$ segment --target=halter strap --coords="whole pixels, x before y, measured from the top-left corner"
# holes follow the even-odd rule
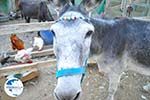
[[[70,76],[74,75],[85,74],[85,67],[83,66],[81,66],[77,68],[69,68],[65,69],[57,70],[56,74],[56,78],[58,78],[64,76]]]
[[[56,74],[56,78],[58,79],[60,77],[67,76],[78,75],[82,75],[81,82],[82,83],[86,70],[88,57],[84,60],[84,66],[80,66],[77,68],[69,68],[63,69],[63,68],[59,70],[58,69],[57,67]]]

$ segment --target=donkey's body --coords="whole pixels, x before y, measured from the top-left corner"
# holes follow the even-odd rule
[[[53,21],[53,18],[49,11],[47,7],[47,2],[45,1],[31,0],[20,0],[19,5],[19,9],[21,10],[21,14],[23,18],[24,17],[27,23],[31,23],[30,22],[31,17],[33,19],[38,19],[39,22],[44,21],[42,22],[47,21]]]
[[[109,79],[109,93],[108,100],[113,100],[113,97],[117,89],[118,83],[120,81],[120,77],[123,71],[125,71],[127,67],[133,67],[130,69],[137,71],[144,71],[145,73],[150,75],[150,69],[145,68],[138,70],[137,69],[139,65],[128,66],[129,63],[134,60],[136,63],[140,63],[143,65],[147,65],[144,67],[150,67],[150,22],[140,21],[142,20],[128,19],[125,18],[123,19],[106,20],[102,19],[91,19],[91,21],[95,27],[95,33],[93,36],[91,46],[91,55],[96,55],[95,57],[97,61],[99,69],[103,71],[108,75]]]
[[[97,52],[99,53],[103,52],[107,52],[107,56],[108,55],[111,57],[116,57],[122,55],[122,54],[124,51],[125,50],[129,52],[131,56],[139,62],[145,65],[150,65],[150,22],[148,22],[140,20],[123,18],[121,19],[108,20],[102,19],[91,19],[91,21],[95,28],[95,33],[92,40],[93,40],[91,44],[91,52],[93,53]]]

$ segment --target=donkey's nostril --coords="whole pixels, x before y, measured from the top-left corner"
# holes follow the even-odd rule
[[[80,92],[78,92],[74,98],[73,99],[73,100],[77,100],[80,96]]]

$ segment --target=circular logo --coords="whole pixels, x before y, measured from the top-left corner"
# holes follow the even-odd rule
[[[5,82],[4,87],[4,89],[7,95],[11,96],[12,97],[16,97],[22,94],[23,90],[23,83],[21,82],[22,81],[17,78],[7,78],[9,79]]]

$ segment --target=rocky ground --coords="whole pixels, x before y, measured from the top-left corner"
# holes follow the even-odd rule
[[[56,85],[56,80],[54,72],[55,72],[55,67],[50,65],[48,66],[50,67],[40,67],[40,76],[37,78],[28,82],[24,83],[24,90],[22,95],[16,98],[9,98],[6,96],[7,97],[0,99],[3,100],[54,100],[53,93],[54,88]],[[143,88],[143,86],[147,86],[145,85],[150,84],[150,76],[146,76],[132,71],[128,71],[124,73],[119,84],[118,89],[115,96],[115,100],[150,100],[150,90],[148,90],[148,91]],[[107,90],[108,88],[108,84],[109,84],[107,76],[102,76],[101,73],[100,75],[96,66],[91,66],[93,67],[88,67],[87,73],[82,85],[83,89],[83,94],[82,92],[81,100],[106,100],[106,98],[108,94]],[[2,94],[4,94],[4,92],[2,89]]]
[[[54,100],[53,93],[54,88],[56,85],[56,80],[54,72],[55,72],[55,65],[49,65],[46,67],[39,67],[40,72],[40,76],[37,78],[32,80],[25,83],[24,84],[24,90],[22,95],[16,98],[11,98],[7,96],[3,90],[3,82],[6,80],[0,80],[0,100]],[[147,76],[130,70],[125,72],[124,73],[121,78],[118,88],[118,89],[115,95],[115,100],[150,100],[150,85],[149,87],[150,81],[150,76]],[[100,74],[99,74],[97,66],[96,65],[94,66],[88,67],[87,73],[82,85],[83,89],[81,100],[106,100],[106,98],[108,94],[108,84],[109,84],[107,75],[103,76]],[[11,48],[9,39],[9,35],[4,35],[6,36],[0,36],[0,52],[8,52],[12,51]],[[32,33],[24,33],[19,35],[19,37],[23,39],[25,42],[27,48],[31,46],[32,42],[32,38],[37,34],[34,32]],[[7,23],[3,23],[6,24],[18,23],[18,20],[17,22],[12,22],[14,21]],[[21,21],[19,21],[19,22],[23,22]]]

